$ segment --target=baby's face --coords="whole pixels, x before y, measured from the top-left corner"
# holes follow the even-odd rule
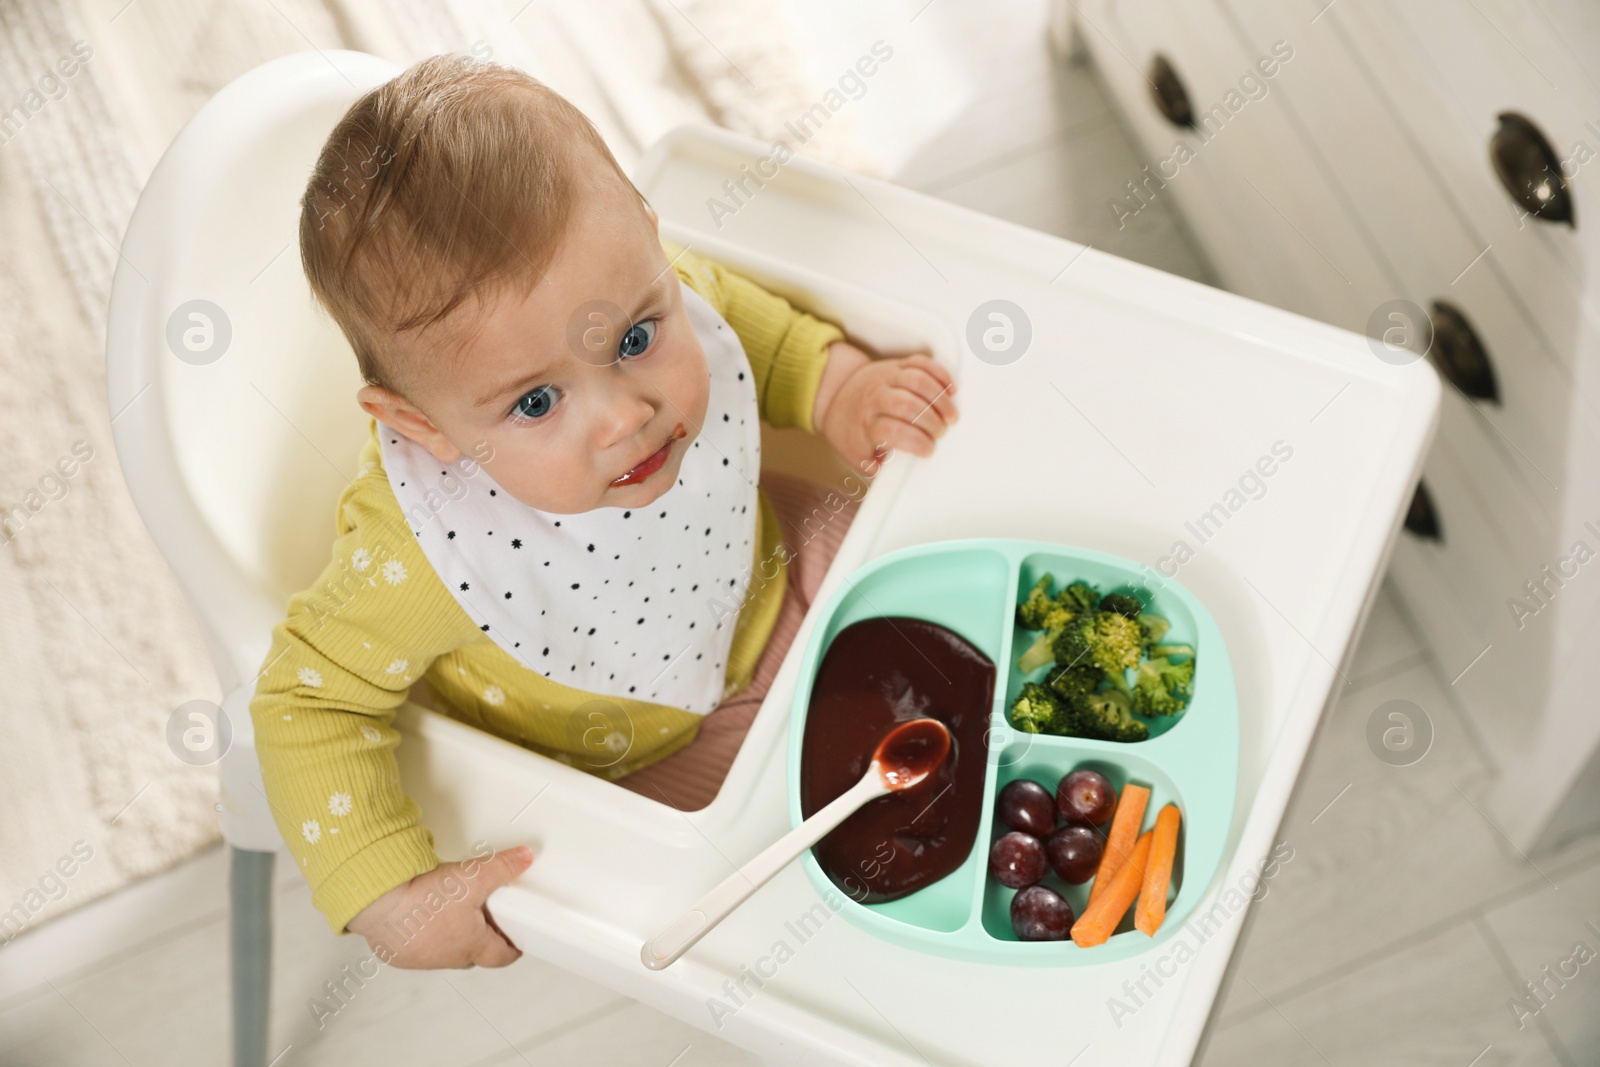
[[[575,208],[560,248],[528,295],[505,294],[486,312],[481,329],[462,350],[454,373],[434,376],[412,406],[392,393],[368,385],[359,392],[364,408],[424,446],[443,464],[466,455],[481,464],[505,491],[530,506],[552,513],[577,513],[601,507],[637,508],[649,504],[675,484],[684,454],[698,434],[708,405],[709,377],[705,356],[686,314],[680,284],[637,197],[614,180],[590,182]]]

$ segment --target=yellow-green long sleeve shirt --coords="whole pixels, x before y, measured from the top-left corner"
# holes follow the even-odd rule
[[[477,627],[430,566],[396,501],[381,461],[377,421],[372,419],[357,478],[339,497],[331,561],[311,587],[291,597],[260,674],[250,709],[266,795],[283,838],[307,879],[314,903],[336,933],[384,892],[438,866],[432,832],[421,824],[419,807],[400,787],[395,749],[401,738],[392,721],[414,682],[424,679],[444,712],[459,720],[610,780],[653,763],[695,739],[701,715],[645,701],[609,698],[631,743],[620,756],[596,747],[596,724],[582,705],[597,694],[562,685],[518,662]],[[678,276],[722,315],[739,337],[752,369],[761,417],[769,424],[814,431],[811,410],[830,344],[844,335],[838,327],[810,316],[734,272],[663,240]],[[785,589],[785,561],[777,519],[765,494],[760,492],[751,585],[735,622],[724,696],[746,687],[772,631]]]

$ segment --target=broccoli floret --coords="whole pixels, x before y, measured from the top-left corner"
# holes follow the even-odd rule
[[[1029,733],[1059,733],[1060,703],[1044,686],[1033,682],[1024,683],[1021,693],[1011,708],[1010,721],[1018,730]]]
[[[1049,690],[1035,681],[1023,681],[1022,689],[1011,708],[1011,724],[1026,734],[1055,734],[1064,733],[1061,728],[1062,704]]]
[[[1041,629],[1048,635],[1052,636],[1058,633],[1074,618],[1079,614],[1076,610],[1061,603],[1057,603],[1046,610],[1043,616]]]
[[[1108,673],[1116,673],[1138,665],[1143,653],[1143,631],[1137,621],[1115,612],[1098,611],[1072,620],[1053,641],[1052,648],[1057,662],[1069,666],[1087,663],[1098,667]]]
[[[1056,670],[1048,681],[1048,688],[1060,701],[1071,704],[1086,698],[1097,691],[1105,677],[1104,673],[1096,667],[1088,665],[1079,665]]]
[[[1073,735],[1120,742],[1134,742],[1146,740],[1149,735],[1148,726],[1132,717],[1127,698],[1117,690],[1113,689],[1090,695],[1068,709],[1059,717]]]
[[[1194,663],[1192,659],[1177,665],[1165,658],[1159,657],[1147,661],[1139,667],[1133,687],[1133,709],[1143,716],[1173,715],[1183,710],[1192,692]]]
[[[1170,628],[1170,621],[1160,616],[1147,613],[1143,613],[1138,617],[1143,633],[1143,643],[1147,648],[1160,642]]]
[[[1052,652],[1056,662],[1066,668],[1082,664],[1094,665],[1091,653],[1095,638],[1093,615],[1087,615],[1070,624],[1052,640]]]
[[[1045,615],[1057,606],[1050,590],[1053,581],[1052,576],[1046,572],[1030,590],[1022,603],[1017,606],[1016,617],[1018,625],[1028,629],[1037,630],[1045,628]]]
[[[1047,632],[1041,632],[1018,659],[1018,670],[1024,674],[1028,674],[1053,661],[1051,635]]]
[[[1079,581],[1070,584],[1059,596],[1066,604],[1078,613],[1094,612],[1099,605],[1100,597],[1098,590],[1092,585]]]
[[[1113,593],[1102,597],[1098,606],[1101,611],[1115,612],[1130,618],[1138,618],[1143,609],[1143,605],[1136,597],[1124,594]]]
[[[1016,609],[1017,625],[1040,632],[1017,662],[1024,675],[1053,662],[1060,666],[1042,683],[1026,683],[1011,709],[1011,724],[1025,732],[1089,737],[1117,741],[1139,741],[1149,737],[1148,726],[1133,716],[1172,716],[1184,710],[1192,694],[1194,666],[1192,646],[1160,643],[1171,629],[1168,619],[1143,612],[1143,601],[1131,594],[1115,593],[1102,596],[1094,586],[1080,581],[1052,594],[1053,576],[1044,573]],[[1126,671],[1137,669],[1131,686]]]
[[[1119,672],[1124,669],[1136,666],[1142,657],[1142,630],[1136,620],[1115,612],[1097,612],[1095,616],[1096,632],[1099,640],[1096,658],[1104,670]]]
[[[1052,595],[1048,591],[1054,579],[1048,572],[1036,582],[1016,611],[1017,624],[1023,628],[1043,631],[1019,657],[1018,666],[1023,673],[1029,673],[1051,662],[1053,658],[1052,643],[1061,630],[1083,611],[1083,596],[1071,588]]]
[[[1018,660],[1018,670],[1024,674],[1028,674],[1053,661],[1052,636],[1049,631],[1041,632]]]
[[[1025,683],[1010,712],[1011,725],[1023,732],[1086,737],[1121,742],[1143,741],[1149,737],[1148,727],[1131,716],[1129,699],[1115,688],[1096,692],[1089,683],[1098,683],[1098,671],[1093,668],[1075,668],[1061,673],[1062,685],[1072,696],[1068,698],[1039,683]]]

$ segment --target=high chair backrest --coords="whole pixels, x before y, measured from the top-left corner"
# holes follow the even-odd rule
[[[326,564],[337,496],[352,479],[369,418],[354,403],[361,381],[353,354],[338,327],[314,304],[299,263],[298,203],[320,147],[331,128],[361,93],[399,73],[398,66],[362,52],[328,51],[296,53],[260,66],[226,86],[183,127],[150,176],[129,222],[112,288],[107,347],[109,404],[118,455],[135,504],[198,614],[226,693],[256,673],[290,595],[309,584]]]

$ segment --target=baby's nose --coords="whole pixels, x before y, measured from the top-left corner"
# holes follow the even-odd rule
[[[607,402],[604,416],[605,434],[608,444],[623,441],[636,434],[647,425],[655,415],[657,409],[647,398],[624,390],[618,390]]]

